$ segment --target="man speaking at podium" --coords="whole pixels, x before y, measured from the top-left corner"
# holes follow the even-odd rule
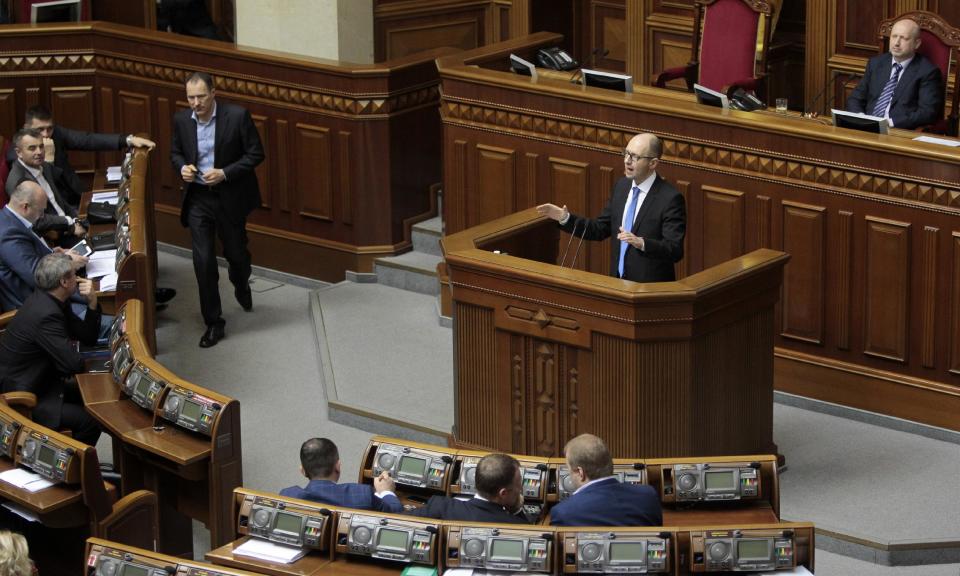
[[[847,110],[889,119],[890,125],[903,129],[913,129],[924,125],[936,123],[943,116],[944,96],[941,71],[937,66],[916,51],[920,45],[920,28],[914,20],[904,19],[896,22],[891,30],[888,53],[872,57],[868,63],[863,77],[847,101]]]
[[[611,275],[636,282],[659,282],[675,280],[674,264],[682,258],[686,216],[684,198],[672,185],[657,175],[656,168],[662,153],[662,144],[655,135],[646,133],[633,136],[623,153],[625,177],[616,182],[612,196],[598,218],[592,219],[572,214],[566,208],[547,203],[536,207],[540,214],[558,221],[562,229],[578,237],[590,240],[603,240],[616,234],[616,241],[611,241]]]

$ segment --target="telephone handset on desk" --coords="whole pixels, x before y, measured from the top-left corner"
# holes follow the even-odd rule
[[[747,111],[753,111],[767,108],[766,105],[756,96],[752,93],[748,92],[741,88],[737,88],[730,97],[730,107],[740,110]]]
[[[559,47],[551,47],[553,48],[540,49],[536,56],[538,65],[544,68],[563,71],[567,71],[579,68],[579,63],[570,56],[566,51]]]

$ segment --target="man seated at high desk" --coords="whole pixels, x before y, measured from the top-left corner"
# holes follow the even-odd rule
[[[309,481],[305,487],[293,486],[281,490],[280,495],[352,508],[397,513],[403,512],[403,507],[394,492],[395,484],[386,472],[374,479],[373,487],[365,484],[353,483],[338,483],[341,473],[341,463],[337,446],[331,440],[324,438],[312,438],[303,443],[300,450],[301,472]]]
[[[3,392],[22,391],[35,394],[38,402],[32,411],[32,421],[55,430],[69,427],[74,439],[95,447],[101,432],[98,423],[85,410],[74,375],[85,370],[84,362],[73,340],[91,345],[96,342],[101,321],[101,312],[96,293],[91,281],[77,277],[73,260],[65,253],[51,253],[39,260],[34,273],[37,288],[25,301],[0,338],[0,388]],[[67,300],[77,292],[86,302],[87,312],[82,320],[72,312]]]
[[[457,521],[505,523],[530,523],[523,513],[523,502],[522,480],[519,461],[508,455],[496,453],[485,456],[478,462],[475,473],[476,493],[472,498],[464,500],[459,498],[435,495],[431,497],[425,505],[410,512],[414,516]]]
[[[551,525],[562,526],[662,526],[662,514],[659,496],[653,487],[620,482],[613,474],[613,460],[605,443],[597,435],[583,434],[570,440],[565,447],[565,455],[571,479],[577,488],[574,493],[553,507],[550,512]]]
[[[863,77],[848,98],[846,105],[848,111],[857,112],[888,119],[892,127],[911,130],[921,126],[935,123],[943,117],[944,107],[943,78],[939,67],[917,52],[921,42],[919,25],[911,19],[903,19],[896,22],[891,30],[888,53],[872,57],[868,62]]]

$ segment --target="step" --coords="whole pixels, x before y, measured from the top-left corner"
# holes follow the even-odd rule
[[[442,236],[442,219],[438,216],[414,225],[412,228],[411,238],[414,251],[440,256],[442,253],[439,241]]]
[[[436,271],[437,264],[442,260],[441,256],[414,251],[396,256],[375,259],[374,271],[377,276],[377,282],[380,284],[424,294],[435,295],[439,294],[439,283]]]

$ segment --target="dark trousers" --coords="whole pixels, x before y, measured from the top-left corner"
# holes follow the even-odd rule
[[[71,430],[73,438],[90,446],[95,446],[101,434],[101,429],[98,423],[84,408],[82,397],[75,382],[73,382],[64,389],[64,395],[60,418],[60,429]]]
[[[219,275],[215,249],[216,236],[220,238],[223,248],[223,253],[228,263],[229,278],[235,289],[246,290],[251,273],[251,257],[247,247],[247,237],[245,227],[245,218],[233,219],[224,212],[217,192],[208,188],[191,185],[190,197],[187,208],[187,221],[191,232],[194,269],[198,284],[202,316],[206,325],[224,324],[218,283]]]

